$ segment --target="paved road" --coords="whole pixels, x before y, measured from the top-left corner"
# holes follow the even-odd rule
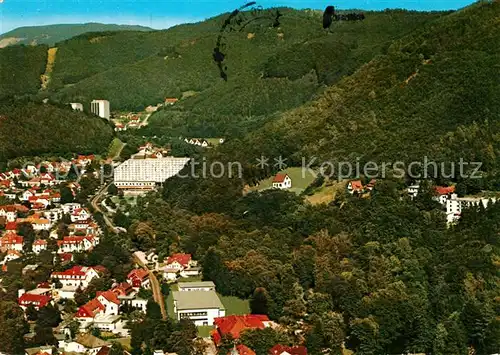
[[[167,313],[164,299],[159,282],[153,271],[148,268],[146,264],[138,257],[134,253],[133,257],[137,264],[144,268],[148,270],[151,282],[151,287],[153,294],[154,299],[160,306],[161,311],[163,319],[166,320],[168,316]]]
[[[154,299],[160,306],[161,311],[163,319],[167,319],[168,316],[167,313],[164,300],[159,281],[153,272],[135,255],[132,255],[136,263],[147,270],[148,270],[151,282],[151,287],[153,294]],[[95,211],[101,212],[103,216],[104,220],[106,224],[112,231],[117,232],[117,228],[113,223],[100,208],[99,201],[104,195],[104,194],[111,183],[101,188],[92,200],[91,203]]]
[[[113,223],[101,209],[100,206],[99,202],[104,196],[104,195],[111,183],[107,185],[106,185],[100,189],[92,199],[91,204],[95,211],[100,212],[103,216],[104,220],[106,224],[113,232],[117,232],[117,230]]]

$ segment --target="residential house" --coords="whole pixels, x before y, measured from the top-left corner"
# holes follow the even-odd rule
[[[75,209],[71,215],[71,221],[74,222],[81,221],[85,221],[92,217],[91,216],[90,212],[88,211],[84,208],[77,208],[79,209]]]
[[[408,185],[407,192],[411,199],[414,199],[418,194],[420,187],[420,183],[417,181],[416,183],[409,186]]]
[[[135,269],[129,272],[127,276],[127,281],[135,288],[149,288],[150,286],[149,272],[145,269],[139,268],[140,269]]]
[[[76,288],[80,287],[83,289],[87,288],[91,280],[97,277],[99,277],[99,273],[97,267],[74,266],[67,270],[60,272],[54,272],[50,275],[52,279],[58,279],[62,284],[64,288]]]
[[[436,186],[434,187],[435,195],[434,199],[443,205],[446,205],[446,201],[450,198],[453,193],[455,193],[455,186],[443,187],[445,186]]]
[[[284,174],[278,173],[274,178],[272,184],[273,188],[284,189],[288,189],[292,187],[292,181],[288,174]]]
[[[496,203],[497,199],[494,197],[490,198],[470,197],[464,197],[460,198],[453,192],[445,202],[446,209],[447,223],[451,224],[457,221],[461,217],[463,209],[472,208],[477,208],[482,205],[485,209],[491,203]]]
[[[112,345],[108,342],[100,339],[88,333],[78,334],[75,340],[66,342],[66,341],[60,342],[59,347],[63,349],[66,353],[79,353],[91,355],[97,355],[102,348],[111,346]]]
[[[350,181],[348,184],[347,188],[349,193],[352,194],[357,193],[359,194],[364,192],[364,189],[361,181],[360,180],[356,180],[354,181]]]
[[[259,315],[253,314],[251,315],[234,315],[217,318],[213,321],[216,329],[211,332],[212,339],[216,345],[220,344],[223,337],[227,335],[231,335],[233,339],[239,339],[241,332],[248,329],[263,329],[272,325],[272,323],[266,315]]]
[[[190,319],[196,326],[212,326],[215,319],[225,316],[225,309],[215,291],[188,291],[190,292],[173,291],[174,307],[174,312],[178,321],[185,319]]]
[[[0,250],[3,252],[10,250],[21,252],[23,249],[24,242],[24,238],[12,232],[7,232],[4,236],[0,238]]]
[[[166,98],[165,101],[165,105],[172,105],[176,103],[177,101],[178,103],[178,99],[176,98]]]
[[[83,252],[92,250],[99,242],[99,238],[91,235],[87,236],[66,236],[61,240],[57,240],[58,250],[58,254],[78,252]]]
[[[174,269],[180,271],[181,271],[188,268],[192,266],[196,266],[196,263],[192,258],[191,254],[188,254],[178,253],[176,254],[172,254],[174,255],[168,257],[165,262],[165,266],[170,269]]]
[[[37,289],[30,291],[26,292],[22,289],[18,291],[18,303],[21,308],[25,311],[27,307],[31,305],[37,310],[46,306],[52,301],[51,290],[49,289]]]
[[[8,262],[21,258],[22,256],[21,252],[20,252],[16,250],[8,250],[4,258],[1,263],[1,264],[6,265]]]
[[[38,239],[34,241],[32,247],[32,251],[37,254],[38,254],[44,250],[47,250],[47,241],[42,239]]]
[[[81,204],[79,203],[68,203],[61,205],[64,215],[65,214],[69,214],[73,215],[73,213],[77,210],[81,209]]]

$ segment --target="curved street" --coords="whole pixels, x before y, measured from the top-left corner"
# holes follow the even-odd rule
[[[151,287],[153,294],[154,300],[159,304],[161,311],[163,319],[167,319],[167,313],[164,300],[159,281],[153,271],[148,268],[147,265],[134,254],[133,257],[135,262],[139,265],[144,268],[149,272],[149,276],[151,281]],[[117,228],[113,223],[101,209],[99,202],[104,196],[104,195],[111,183],[101,188],[91,200],[91,204],[95,211],[101,213],[107,226],[115,233],[119,232]]]

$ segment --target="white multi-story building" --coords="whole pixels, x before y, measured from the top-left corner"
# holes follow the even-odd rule
[[[75,266],[63,272],[54,272],[50,275],[52,279],[58,279],[64,287],[62,288],[75,288],[80,287],[83,289],[87,288],[91,280],[96,277],[99,277],[99,275],[95,268],[91,267]]]
[[[189,158],[165,157],[160,158],[130,159],[117,167],[114,172],[114,183],[117,188],[125,190],[153,190],[157,185],[161,185],[166,180],[178,174],[190,160]]]
[[[215,317],[216,318],[225,316],[225,309],[215,291],[173,291],[174,306],[174,310],[177,320],[186,319],[190,319],[197,326],[213,326]]]
[[[109,101],[105,100],[93,100],[91,103],[91,112],[98,116],[106,119],[110,119],[110,105]]]
[[[461,215],[463,209],[474,207],[479,207],[481,203],[484,208],[488,207],[489,202],[496,203],[496,198],[486,198],[466,197],[458,198],[457,194],[453,194],[445,201],[447,220],[448,223],[452,223],[459,219]]]

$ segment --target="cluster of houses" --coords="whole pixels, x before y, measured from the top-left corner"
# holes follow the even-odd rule
[[[164,266],[158,269],[163,275],[164,279],[169,282],[176,281],[180,278],[186,278],[200,275],[200,267],[197,266],[197,261],[193,260],[191,254],[177,253],[170,256],[164,260]]]
[[[80,322],[80,330],[84,331],[91,327],[123,336],[127,335],[126,323],[122,318],[122,311],[123,307],[146,311],[147,300],[138,297],[139,288],[150,288],[149,273],[143,269],[134,269],[127,276],[127,281],[113,284],[110,290],[96,293],[96,297],[80,307],[73,317]],[[74,266],[64,271],[51,273],[50,281],[39,284],[37,288],[27,291],[23,289],[19,290],[18,303],[23,310],[31,306],[38,310],[48,305],[57,302],[62,299],[74,299],[76,291],[86,291],[91,281],[102,276],[107,270],[101,266],[88,267],[82,266]]]
[[[5,220],[4,228],[5,229],[0,238],[0,251],[7,254],[0,262],[3,267],[3,271],[7,271],[7,262],[23,257],[25,242],[23,236],[18,235],[18,229],[21,224],[30,224],[35,232],[42,231],[47,231],[48,239],[36,239],[33,243],[30,252],[38,254],[48,249],[49,239],[55,239],[57,247],[56,254],[62,260],[71,260],[73,253],[85,252],[91,250],[99,244],[101,231],[98,225],[93,219],[90,212],[77,203],[70,203],[60,205],[54,208],[42,211],[35,211],[32,215],[27,214],[31,211],[26,207],[19,204],[0,206],[0,217]],[[58,239],[57,230],[52,230],[60,219],[65,215],[69,215],[71,223],[68,226],[68,235]]]
[[[153,159],[157,158],[160,159],[169,155],[169,150],[164,148],[158,147],[153,144],[149,142],[148,142],[138,148],[138,152],[132,155],[131,157],[137,159]]]
[[[211,147],[212,145],[206,139],[200,138],[189,138],[191,139],[186,138],[185,137],[184,142],[188,144],[205,148]],[[219,144],[223,144],[225,140],[223,138],[219,138]]]
[[[461,217],[463,210],[470,208],[477,208],[481,206],[485,208],[491,203],[496,203],[497,199],[496,197],[486,198],[488,197],[475,197],[471,196],[459,197],[455,190],[455,186],[434,186],[434,199],[442,205],[446,212],[446,220],[449,225],[456,223]],[[420,183],[418,182],[407,187],[407,193],[412,200],[418,195],[420,188]]]
[[[72,168],[77,168],[79,172],[83,173],[86,167],[92,163],[95,159],[95,155],[78,155],[77,157],[70,160],[60,161],[46,161],[36,164],[28,164],[22,169],[17,168],[1,173],[0,174],[0,190],[5,191],[5,190],[18,188],[18,185],[25,188],[30,188],[44,186],[48,187],[56,185],[62,182]]]
[[[372,191],[376,183],[376,179],[372,179],[365,185],[364,186],[361,180],[353,180],[348,182],[347,186],[347,190],[351,195],[358,194],[358,195],[370,192]]]

